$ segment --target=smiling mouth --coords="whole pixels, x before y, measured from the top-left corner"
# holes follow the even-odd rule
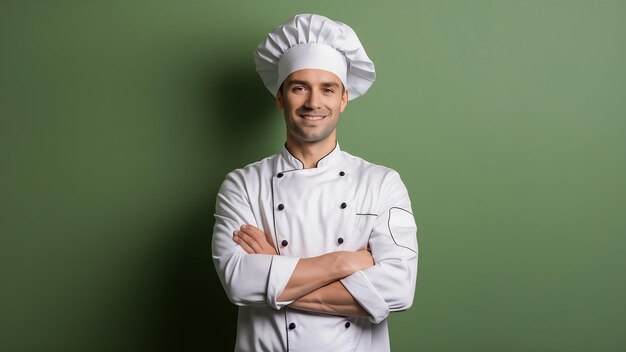
[[[315,121],[324,119],[327,116],[317,115],[299,115],[303,118],[308,121]]]

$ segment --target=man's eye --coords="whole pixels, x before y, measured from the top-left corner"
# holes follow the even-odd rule
[[[330,88],[325,88],[324,91],[324,93],[331,94],[333,94],[334,93],[334,89]]]
[[[296,93],[303,92],[306,90],[305,87],[301,86],[297,86],[292,88],[292,92]]]

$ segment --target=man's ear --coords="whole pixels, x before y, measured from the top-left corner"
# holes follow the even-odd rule
[[[346,106],[348,102],[348,100],[349,94],[347,88],[343,93],[340,108],[340,112],[342,112],[344,111]]]
[[[275,103],[277,108],[279,109],[283,109],[284,107],[282,93],[282,89],[279,89],[276,95],[276,98]]]

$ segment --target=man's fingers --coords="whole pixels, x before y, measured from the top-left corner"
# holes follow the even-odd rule
[[[250,248],[251,252],[246,250],[247,253],[252,254],[250,253],[261,254],[276,255],[277,253],[272,241],[265,234],[265,233],[256,227],[248,224],[249,225],[242,225],[240,230],[234,232],[233,235],[238,238],[240,242],[236,243],[244,243]]]
[[[241,230],[252,236],[260,243],[262,247],[265,247],[265,243],[269,245],[269,247],[274,248],[274,243],[271,237],[266,235],[263,231],[256,227],[248,224],[249,225],[242,225]]]
[[[238,237],[237,231],[234,235],[233,233],[233,238],[234,242],[241,246],[244,251],[249,254],[253,254],[255,253],[252,247],[245,242],[239,235]]]
[[[238,237],[253,250],[254,253],[260,253],[261,247],[261,246],[255,238],[244,232],[240,231],[235,231],[234,235]]]
[[[241,226],[241,231],[256,239],[259,242],[263,240],[265,240],[265,234],[259,229],[252,225],[245,225]]]

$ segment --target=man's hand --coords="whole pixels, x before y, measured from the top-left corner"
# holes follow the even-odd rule
[[[267,236],[259,229],[251,225],[242,225],[239,231],[234,231],[233,236],[233,240],[242,247],[247,254],[259,254],[276,255],[277,253],[273,243],[272,239]]]

